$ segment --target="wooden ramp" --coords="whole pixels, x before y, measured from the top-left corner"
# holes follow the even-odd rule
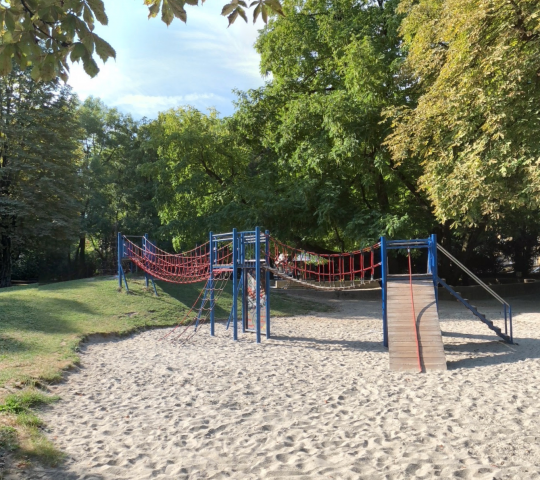
[[[419,372],[418,353],[414,328],[410,281],[409,274],[405,275],[389,275],[387,285],[387,316],[390,362],[390,369],[395,370]],[[443,370],[447,369],[432,277],[431,275],[412,275],[412,282],[414,302],[420,356],[420,363],[423,371]]]

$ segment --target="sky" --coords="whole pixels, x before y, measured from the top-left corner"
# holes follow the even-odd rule
[[[143,117],[155,118],[158,112],[184,105],[191,105],[202,111],[215,107],[223,117],[229,115],[234,111],[233,101],[235,97],[233,89],[245,90],[263,85],[264,80],[259,71],[259,54],[252,48],[262,24],[259,20],[254,26],[251,20],[247,25],[240,17],[229,29],[227,19],[219,14],[226,1],[208,0],[203,6],[193,7],[187,6],[187,25],[177,19],[168,27],[158,18],[148,20],[148,10],[141,0],[104,0],[110,23],[106,26],[97,25],[95,32],[111,44],[116,51],[116,60],[110,58],[105,65],[98,59],[100,73],[92,79],[84,71],[81,64],[72,64],[69,83],[82,100],[89,96],[100,97],[108,107],[114,107],[139,119]]]

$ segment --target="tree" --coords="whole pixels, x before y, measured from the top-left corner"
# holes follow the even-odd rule
[[[424,170],[419,183],[434,205],[436,215],[441,222],[449,221],[454,227],[479,225],[497,230],[505,217],[534,218],[532,214],[540,204],[540,138],[538,134],[540,106],[540,4],[523,0],[422,0],[418,1],[402,0],[400,9],[407,16],[401,28],[407,53],[405,70],[419,97],[417,102],[389,111],[394,120],[394,131],[387,141],[395,163],[404,166],[421,162]]]
[[[69,71],[68,57],[71,62],[82,62],[86,73],[92,77],[98,73],[99,69],[95,60],[95,55],[99,56],[104,62],[117,55],[112,46],[94,32],[95,21],[105,26],[108,22],[103,0],[2,0],[0,6],[0,76],[8,74],[11,70],[13,62],[23,69],[30,67],[32,78],[36,80],[50,80],[57,77],[67,80]],[[186,22],[187,16],[185,5],[198,5],[198,0],[143,0],[149,8],[149,17],[155,17],[160,13],[163,21],[169,26],[175,17]],[[260,13],[266,23],[269,11],[282,13],[279,0],[256,0],[249,5],[254,7],[254,22]],[[224,6],[222,14],[228,16],[230,26],[239,15],[247,21],[245,10],[249,6],[242,0],[234,0]]]
[[[155,152],[157,158],[155,162],[147,162],[141,168],[141,173],[157,180],[155,200],[164,229],[173,237],[175,248],[190,247],[196,242],[205,241],[208,231],[225,231],[234,227],[241,228],[248,225],[252,219],[249,213],[252,192],[256,189],[251,182],[256,175],[253,171],[250,175],[249,150],[229,126],[229,121],[218,118],[217,112],[213,111],[206,115],[191,107],[184,107],[162,113],[145,128],[145,150]]]
[[[77,102],[67,87],[63,87],[56,81],[37,84],[31,79],[28,71],[15,69],[0,81],[0,288],[11,284],[12,261],[29,249],[47,248],[48,243],[57,244],[70,241],[77,236],[79,207],[77,189],[81,155],[79,126],[75,114]]]
[[[418,165],[395,165],[383,143],[390,130],[390,123],[384,120],[383,113],[387,108],[405,104],[411,92],[408,83],[399,75],[402,58],[398,29],[401,19],[395,10],[397,1],[361,2],[342,0],[330,3],[320,0],[284,2],[285,17],[272,18],[255,45],[261,56],[261,71],[273,77],[264,88],[241,95],[234,119],[245,133],[261,163],[268,163],[267,171],[274,170],[280,198],[271,203],[279,214],[267,219],[266,225],[287,235],[299,244],[329,249],[348,249],[372,243],[380,234],[407,236],[426,235],[435,224],[429,201],[417,191],[416,180],[421,172]]]
[[[115,109],[106,107],[100,100],[90,97],[81,106],[78,113],[84,133],[83,147],[84,159],[81,171],[81,194],[82,202],[79,246],[76,251],[75,260],[83,271],[85,266],[85,247],[88,239],[100,263],[106,268],[114,262],[117,231],[140,235],[148,232],[154,240],[159,236],[160,221],[153,202],[156,181],[141,174],[141,167],[155,160],[153,153],[142,148],[145,138],[143,123],[135,121],[131,116],[122,114]]]

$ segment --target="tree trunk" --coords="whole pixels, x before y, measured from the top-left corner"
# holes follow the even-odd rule
[[[12,259],[11,238],[2,234],[0,237],[0,288],[11,287],[12,265]]]
[[[82,277],[86,276],[86,267],[85,252],[86,238],[84,235],[80,237],[78,249],[79,255],[78,261],[79,275],[84,276]]]

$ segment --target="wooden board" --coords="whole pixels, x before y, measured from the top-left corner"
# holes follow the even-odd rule
[[[431,275],[414,275],[412,279],[412,296],[414,300],[414,317],[413,313],[413,303],[411,297],[411,279],[407,276],[388,276],[387,310],[390,368],[397,371],[404,371],[419,372],[419,357],[422,371],[446,370],[447,368],[436,303],[434,286]],[[418,337],[418,347],[416,341]]]

